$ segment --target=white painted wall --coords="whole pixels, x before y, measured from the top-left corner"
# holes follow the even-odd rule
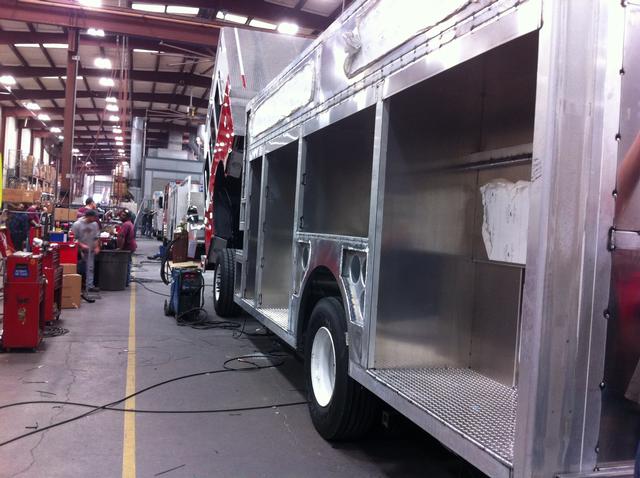
[[[30,149],[31,141],[31,130],[27,128],[23,128],[22,130],[21,143],[20,148],[22,156],[26,158],[31,153]]]

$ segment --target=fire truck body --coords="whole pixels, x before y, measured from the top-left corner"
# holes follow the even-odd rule
[[[510,0],[427,2],[417,0],[357,0],[323,34],[248,104],[239,227],[243,234],[242,248],[227,253],[216,270],[214,303],[226,304],[231,299],[304,355],[312,420],[325,438],[342,438],[362,432],[372,413],[367,393],[375,394],[488,475],[507,477],[625,476],[631,473],[639,420],[636,406],[624,393],[634,367],[621,367],[621,357],[639,359],[638,343],[624,340],[624,326],[610,302],[611,253],[625,263],[624,249],[638,249],[633,233],[614,229],[616,158],[621,160],[640,127],[638,116],[640,69],[632,58],[639,34],[640,8],[634,2]],[[640,231],[637,205],[623,229]]]

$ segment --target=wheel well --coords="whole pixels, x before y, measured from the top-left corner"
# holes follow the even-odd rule
[[[308,322],[312,312],[317,302],[324,297],[336,297],[343,305],[344,303],[337,280],[333,273],[327,268],[322,265],[313,270],[305,286],[301,299],[298,319],[297,336],[297,348],[300,353],[304,353],[304,338]]]

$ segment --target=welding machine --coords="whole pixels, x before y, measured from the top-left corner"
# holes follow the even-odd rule
[[[42,338],[42,332],[44,328],[44,284],[45,280],[42,269],[42,256],[24,252],[17,252],[6,258],[6,280],[4,290],[4,312],[2,346],[7,350],[14,348],[31,348],[35,350]]]
[[[203,303],[202,300],[204,285],[204,279],[199,268],[173,268],[172,273],[171,293],[169,300],[165,302],[164,312],[168,316],[174,316],[178,319],[187,320],[192,320],[197,318]]]

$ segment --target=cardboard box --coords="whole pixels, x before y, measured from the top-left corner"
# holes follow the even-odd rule
[[[63,275],[66,275],[77,274],[77,264],[62,263],[61,265],[63,269]]]
[[[54,211],[54,221],[75,222],[77,218],[77,209],[57,208]]]
[[[82,279],[80,274],[65,274],[63,277],[63,283],[61,297],[61,308],[65,309],[74,308],[80,308],[81,296]]]

